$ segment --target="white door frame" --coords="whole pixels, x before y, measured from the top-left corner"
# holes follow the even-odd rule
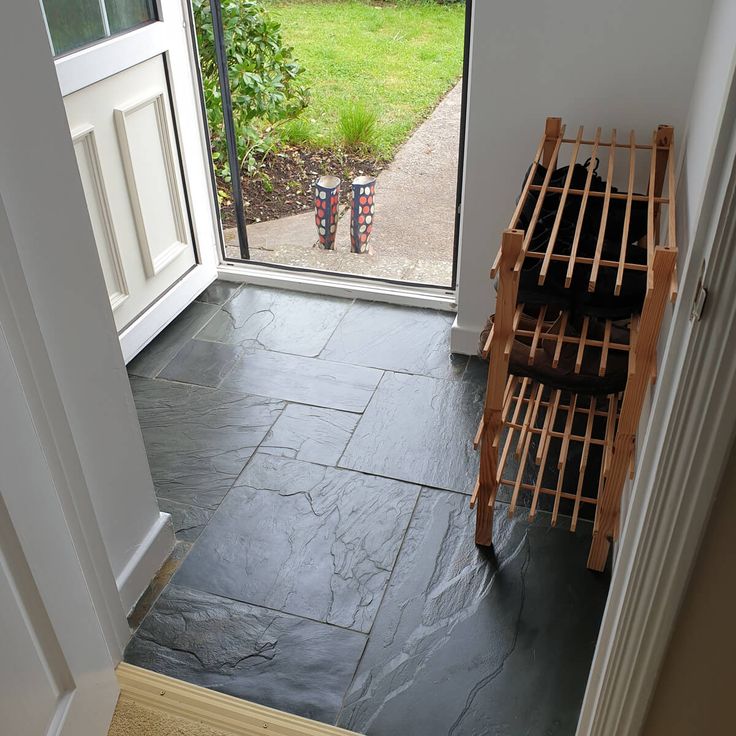
[[[125,362],[129,361],[210,284],[216,278],[219,261],[219,223],[210,173],[209,152],[203,131],[207,130],[204,118],[197,75],[190,72],[199,68],[192,26],[191,10],[189,0],[157,0],[158,20],[133,30],[109,38],[55,59],[55,65],[61,93],[65,96],[144,61],[163,55],[171,87],[172,107],[179,146],[187,155],[182,157],[182,166],[193,228],[197,264],[119,335]],[[182,44],[182,33],[186,42]]]
[[[719,485],[736,433],[736,302],[732,296],[736,275],[736,78],[731,68],[730,87],[718,133],[711,150],[709,176],[691,248],[682,271],[683,278],[636,475],[631,501],[619,544],[619,552],[577,730],[578,736],[636,735],[641,731]],[[703,284],[709,293],[702,321],[692,322],[690,316],[703,263]]]

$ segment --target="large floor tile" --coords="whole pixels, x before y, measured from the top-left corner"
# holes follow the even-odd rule
[[[322,349],[351,304],[349,300],[326,296],[308,294],[248,285],[232,298],[198,336],[202,339],[250,345],[272,350],[307,356],[317,356]]]
[[[438,380],[429,377],[387,373],[382,380],[354,433],[340,462],[339,466],[466,493],[471,493],[477,474],[478,457],[471,444],[482,412],[483,392],[475,382]]]
[[[461,376],[467,363],[467,356],[453,356],[450,351],[450,330],[455,315],[445,312],[366,302],[355,302],[335,331],[321,354],[325,359],[401,372],[432,376],[438,378],[453,378]]]
[[[242,283],[229,282],[220,280],[214,282],[197,297],[196,301],[218,305],[222,305],[231,298],[243,287]]]
[[[152,378],[156,376],[194,335],[208,322],[219,309],[216,305],[196,301],[188,307],[128,364],[128,372],[133,375]]]
[[[360,417],[358,414],[299,404],[289,404],[270,431],[260,448],[259,452],[329,465],[335,465],[341,456]]]
[[[183,588],[175,585],[166,589],[127,648],[125,658],[127,662],[208,688],[310,718],[333,723],[367,638],[362,634]]]
[[[577,535],[547,526],[549,518],[542,513],[532,526],[518,517],[510,521],[505,513],[496,513],[494,553],[480,552],[473,543],[473,520],[464,497],[426,488],[422,493],[356,676],[349,690],[338,723],[343,727],[372,736],[478,736],[485,734],[536,736],[540,734],[573,735],[607,593],[608,579],[584,569],[590,538],[582,529]]]
[[[178,584],[361,631],[369,630],[378,607],[419,492],[419,487],[387,479],[259,453],[255,455],[201,535],[175,580]]]
[[[379,370],[275,352],[256,350],[244,355],[222,384],[224,388],[306,404],[355,412],[363,412],[382,375]]]
[[[192,339],[187,342],[158,375],[158,378],[213,387],[217,387],[234,366],[239,358],[242,351],[240,347],[227,344]]]
[[[201,533],[213,514],[215,510],[177,502],[159,496],[158,501],[160,511],[170,514],[176,538],[178,541],[194,542]]]
[[[153,477],[158,495],[176,501],[206,508],[216,508],[231,486],[284,407],[284,403],[259,396],[247,396],[224,391],[157,380],[131,378],[131,384]]]

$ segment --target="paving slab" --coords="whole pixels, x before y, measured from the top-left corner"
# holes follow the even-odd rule
[[[247,226],[252,260],[354,274],[450,286],[452,277],[452,269],[462,85],[459,81],[400,149],[392,163],[378,175],[376,186],[376,208],[370,254],[350,254],[349,218],[344,211],[338,225],[336,251],[326,251],[315,248],[316,236],[313,213],[309,212]],[[225,232],[226,255],[232,258],[239,258],[236,228],[227,228]],[[342,201],[346,203],[350,182],[343,182]]]

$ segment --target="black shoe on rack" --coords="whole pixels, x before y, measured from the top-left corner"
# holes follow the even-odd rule
[[[526,256],[520,274],[517,302],[532,305],[547,305],[563,309],[571,309],[573,304],[573,292],[564,286],[567,267],[566,261],[551,260],[548,266],[544,284],[540,286],[538,282],[544,259]],[[556,211],[549,211],[539,217],[528,251],[536,253],[544,253],[549,243],[556,215]],[[575,228],[566,222],[561,222],[554,247],[554,253],[569,255]]]
[[[606,395],[620,392],[625,388],[628,377],[628,355],[624,350],[613,349],[608,352],[604,375],[600,376],[601,348],[587,347],[583,354],[579,371],[575,371],[577,360],[578,346],[571,343],[564,344],[560,352],[558,363],[554,366],[555,343],[544,339],[544,333],[557,334],[558,324],[549,322],[544,325],[543,332],[530,365],[531,339],[518,336],[513,340],[508,370],[514,375],[531,378],[552,388],[590,395]],[[588,334],[593,339],[602,340],[605,325],[592,319],[589,324]],[[620,344],[629,344],[628,330],[616,327],[611,333],[611,341]],[[519,326],[531,332],[536,326],[536,319],[522,315]],[[574,333],[573,327],[569,324],[567,333]]]
[[[605,236],[609,240],[622,242],[626,208],[626,199],[610,198],[609,203]],[[647,231],[647,202],[638,200],[632,200],[627,242],[633,243],[645,236]],[[597,237],[603,212],[604,198],[599,196],[589,196],[586,205],[582,231]],[[582,201],[582,195],[568,192],[563,213],[563,220],[576,227]],[[529,190],[517,226],[521,229],[526,229],[531,221],[539,195],[539,190]],[[574,165],[569,189],[584,190],[592,161],[588,160],[583,164]],[[561,194],[557,192],[547,192],[539,215],[556,213],[561,200]],[[569,171],[569,165],[552,171],[548,187],[563,188]],[[606,183],[597,173],[599,161],[597,158],[591,177],[590,191],[602,193],[606,188]],[[542,186],[547,173],[547,169],[539,162],[531,184]],[[612,193],[618,193],[618,188],[612,187]],[[524,178],[525,183],[529,174],[530,166]]]
[[[620,293],[615,295],[617,268],[606,266],[599,267],[594,292],[588,291],[592,266],[576,264],[571,289],[574,295],[572,309],[576,315],[585,315],[614,320],[625,319],[642,310],[646,293],[647,275],[646,270],[633,270],[624,268]],[[626,263],[643,265],[647,263],[647,249],[634,244],[629,244],[626,251]],[[602,260],[618,261],[620,254],[620,246],[605,241],[602,252]]]

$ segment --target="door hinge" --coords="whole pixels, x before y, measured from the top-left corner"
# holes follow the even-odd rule
[[[704,285],[704,281],[705,261],[701,266],[701,271],[691,309],[690,316],[690,320],[693,322],[697,322],[701,320],[708,296],[708,291]]]

